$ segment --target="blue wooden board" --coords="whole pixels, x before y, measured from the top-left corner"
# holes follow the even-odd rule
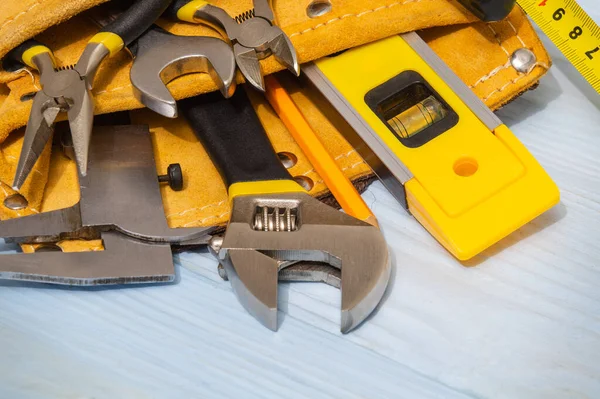
[[[443,250],[414,219],[404,212],[378,182],[363,195],[379,219],[396,264],[391,284],[381,308],[362,327],[345,336],[339,332],[340,291],[321,284],[280,284],[280,328],[276,334],[264,328],[243,310],[227,283],[218,278],[215,261],[207,252],[186,252],[176,256],[179,278],[176,284],[132,288],[82,289],[10,283],[0,284],[0,398],[196,398],[203,397],[258,398],[446,398],[497,397],[513,398],[600,397],[600,168],[600,99],[549,41],[544,40],[556,64],[537,90],[527,93],[498,113],[554,178],[561,189],[562,203],[479,256],[476,267],[464,267]],[[600,7],[595,0],[579,0],[596,21],[600,21]]]

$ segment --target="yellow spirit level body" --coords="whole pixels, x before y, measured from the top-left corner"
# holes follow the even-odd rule
[[[386,175],[382,180],[394,195],[441,244],[460,260],[467,260],[490,246],[553,206],[559,201],[559,189],[535,159],[502,122],[498,119],[414,32],[389,38],[316,61],[303,69],[306,75],[352,127],[366,144],[360,152],[378,174],[383,175],[382,165]],[[407,134],[418,112],[422,113],[424,121],[411,135]],[[404,115],[410,115],[400,130],[395,126]]]

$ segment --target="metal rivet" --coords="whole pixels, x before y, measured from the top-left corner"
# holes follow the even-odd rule
[[[301,186],[307,191],[311,191],[314,186],[314,184],[313,180],[305,176],[296,176],[292,179]]]
[[[285,168],[288,169],[292,167],[296,164],[298,160],[296,156],[292,153],[288,152],[280,152],[276,155],[278,155],[280,161]]]
[[[14,195],[10,195],[4,199],[4,206],[14,211],[18,211],[20,209],[25,209],[29,203],[21,194],[12,194]]]
[[[28,205],[28,201],[20,194],[15,194],[8,196],[4,201],[4,206],[12,210],[20,210],[26,208]]]
[[[522,73],[528,73],[535,65],[537,61],[535,54],[530,50],[526,48],[520,48],[513,53],[510,58],[510,62],[513,67],[517,72]]]
[[[313,0],[307,7],[306,11],[307,15],[311,18],[316,18],[324,15],[330,12],[332,8],[332,6],[329,0]]]

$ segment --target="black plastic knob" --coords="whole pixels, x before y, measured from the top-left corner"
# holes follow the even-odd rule
[[[167,174],[158,176],[159,182],[167,182],[171,188],[175,191],[181,191],[183,188],[183,183],[184,185],[182,170],[180,164],[176,163],[174,164],[170,164],[167,169]]]

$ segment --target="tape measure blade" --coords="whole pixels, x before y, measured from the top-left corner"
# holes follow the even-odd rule
[[[559,49],[569,61],[600,95],[600,28],[588,14],[579,6],[575,0],[518,0],[518,3],[539,27]]]

